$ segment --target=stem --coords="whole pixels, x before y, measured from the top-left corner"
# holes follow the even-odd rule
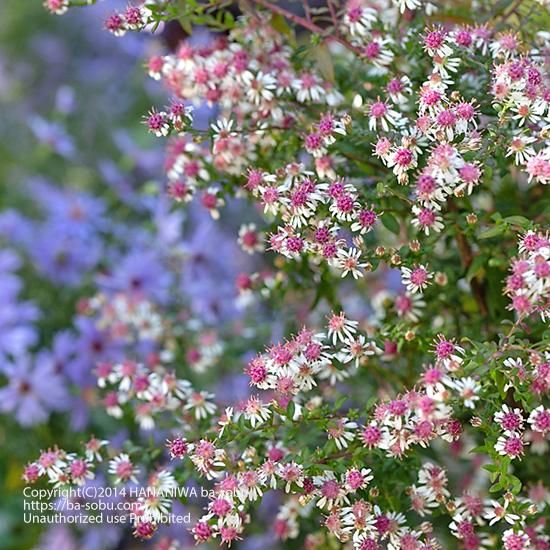
[[[265,0],[254,0],[254,3],[263,7],[268,10],[281,16],[297,25],[302,27],[317,35],[321,36],[324,40],[332,39],[339,43],[359,56],[363,55],[361,49],[353,45],[343,38],[336,35],[327,35],[326,30],[306,18],[301,17],[278,5]]]
[[[467,271],[474,260],[474,254],[466,237],[457,223],[456,226],[456,234],[455,236],[459,253],[464,270]],[[488,309],[485,297],[484,289],[482,283],[475,277],[473,277],[470,282],[470,287],[475,300],[482,315],[487,316],[488,314]],[[448,203],[449,211],[458,212],[457,208],[453,201],[449,200]]]

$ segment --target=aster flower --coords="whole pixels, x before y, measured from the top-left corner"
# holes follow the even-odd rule
[[[422,265],[418,265],[411,268],[403,266],[401,269],[402,279],[402,283],[406,286],[407,290],[412,293],[421,292],[428,286],[429,282],[433,277],[433,273],[429,272],[426,266]]]
[[[465,406],[472,409],[475,408],[475,404],[480,398],[478,394],[481,389],[481,385],[471,377],[466,377],[457,380],[452,383],[452,388],[457,391]]]
[[[338,340],[345,343],[348,339],[352,339],[356,331],[357,322],[346,318],[345,314],[342,312],[337,315],[333,313],[329,319],[328,328],[328,336],[332,341],[335,346]]]
[[[139,469],[135,467],[128,454],[124,453],[121,453],[109,461],[109,473],[115,476],[114,483],[118,484],[129,481],[137,484],[137,474],[139,474]]]
[[[0,389],[0,410],[13,415],[17,422],[24,426],[29,426],[46,421],[50,412],[63,410],[67,408],[70,402],[65,383],[61,376],[55,372],[50,356],[42,351],[33,358],[29,355],[20,356],[10,360],[3,358],[0,367],[3,373],[7,378],[7,385]]]
[[[349,442],[353,441],[355,437],[354,431],[357,427],[357,424],[344,417],[330,422],[327,428],[328,439],[334,441],[338,449],[341,450],[348,447]]]
[[[363,270],[367,267],[367,263],[360,261],[361,255],[361,250],[354,248],[347,249],[340,249],[337,255],[336,262],[337,267],[342,270],[342,278],[351,273],[354,279],[357,279],[364,276]]]
[[[512,460],[522,456],[524,453],[525,442],[520,434],[516,432],[506,432],[498,438],[494,448],[500,455],[509,457]]]
[[[491,499],[488,503],[483,518],[489,521],[489,525],[493,525],[502,519],[503,519],[508,523],[513,525],[520,520],[520,516],[507,511],[508,506],[510,501],[505,498],[503,504],[499,502]]]

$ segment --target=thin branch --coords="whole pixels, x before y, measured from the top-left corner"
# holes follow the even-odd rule
[[[362,56],[362,50],[348,42],[347,40],[339,36],[331,34],[327,34],[326,30],[305,18],[293,13],[288,10],[266,0],[254,0],[254,3],[261,6],[266,9],[281,16],[297,25],[302,27],[319,36],[325,40],[329,40],[331,39],[339,43],[349,50],[353,52],[358,56]]]
[[[455,237],[463,268],[467,271],[471,265],[474,259],[474,255],[470,245],[466,237],[457,223],[456,226],[456,233]],[[473,277],[470,282],[470,287],[474,298],[482,315],[487,316],[488,314],[488,307],[486,302],[484,289],[482,283],[475,277]],[[458,209],[451,199],[448,203],[449,211],[458,212]]]

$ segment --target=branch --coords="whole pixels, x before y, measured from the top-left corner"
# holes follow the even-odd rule
[[[474,254],[466,237],[457,223],[456,225],[456,236],[455,236],[462,264],[465,270],[468,270],[474,259]],[[482,315],[487,316],[488,314],[488,309],[485,297],[484,289],[482,283],[475,277],[473,277],[470,282],[470,287],[475,300]],[[449,211],[458,212],[457,208],[453,201],[449,199],[448,203]]]
[[[306,18],[300,16],[276,4],[274,4],[266,0],[254,0],[254,3],[261,6],[266,9],[281,16],[299,26],[300,26],[321,37],[325,40],[329,40],[331,39],[339,43],[358,56],[364,55],[361,49],[353,45],[343,38],[336,35],[327,34],[326,30]]]

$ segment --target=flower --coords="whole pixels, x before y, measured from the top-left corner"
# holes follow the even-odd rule
[[[402,282],[406,287],[408,291],[412,293],[421,292],[428,286],[429,282],[433,277],[433,273],[429,272],[426,266],[422,265],[418,265],[411,268],[404,266],[401,268]]]
[[[357,428],[357,424],[344,417],[330,423],[327,429],[328,439],[334,441],[338,449],[341,450],[347,448],[349,442],[355,438],[354,429]]]
[[[135,467],[130,459],[128,454],[124,453],[120,453],[109,461],[109,473],[115,476],[114,483],[118,484],[129,481],[137,484],[137,474],[139,474],[139,469]]]
[[[13,414],[15,419],[23,426],[29,426],[47,421],[50,412],[65,410],[69,405],[70,401],[65,382],[59,374],[55,372],[53,363],[50,356],[47,352],[41,352],[33,358],[29,355],[23,355],[10,360],[2,358],[1,372],[9,379],[7,385],[0,388],[0,410]]]
[[[489,525],[492,525],[499,521],[503,519],[508,523],[513,525],[515,523],[520,520],[520,516],[507,511],[509,504],[509,500],[504,499],[504,503],[500,504],[498,501],[492,500],[489,501],[483,517],[489,521]]]
[[[471,377],[467,377],[454,381],[450,386],[457,391],[465,406],[472,409],[475,408],[475,402],[479,400],[480,398],[478,394],[481,389],[481,385]]]
[[[516,432],[509,432],[507,431],[497,439],[497,441],[494,447],[499,454],[503,456],[507,456],[512,459],[520,457],[524,454],[525,443],[521,435]]]

